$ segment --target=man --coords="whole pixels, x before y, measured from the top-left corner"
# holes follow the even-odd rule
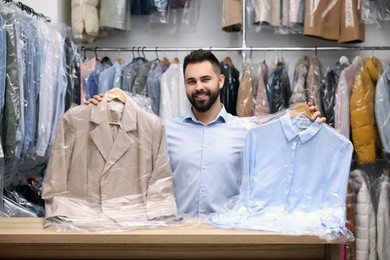
[[[224,84],[225,76],[221,74],[219,62],[212,52],[205,50],[195,50],[185,57],[183,66],[186,94],[192,106],[185,114],[165,121],[170,162],[173,173],[174,191],[179,213],[190,216],[205,216],[222,208],[229,199],[239,194],[239,189],[241,181],[242,154],[248,129],[243,125],[239,118],[228,113],[220,100],[220,90]],[[320,114],[313,105],[309,107],[314,112],[310,120],[315,120]],[[89,101],[95,104],[101,99],[101,95]],[[322,122],[326,118],[321,118]]]

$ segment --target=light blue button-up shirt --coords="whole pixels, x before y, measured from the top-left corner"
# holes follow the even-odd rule
[[[240,196],[236,197],[236,204],[229,208],[225,207],[221,212],[209,215],[209,222],[213,225],[222,227],[272,231],[290,234],[312,234],[322,236],[342,235],[346,234],[345,221],[345,205],[349,171],[353,149],[352,143],[334,129],[323,123],[319,123],[318,119],[312,123],[307,119],[306,128],[300,129],[287,113],[279,119],[251,129],[247,138],[244,151],[243,176]]]
[[[184,215],[195,216],[205,216],[212,212],[218,211],[228,199],[238,194],[241,181],[242,155],[247,130],[237,117],[227,113],[223,106],[221,111],[215,120],[206,125],[196,119],[191,110],[182,116],[177,117],[165,120],[170,163],[173,171],[174,188],[174,192],[179,212]]]

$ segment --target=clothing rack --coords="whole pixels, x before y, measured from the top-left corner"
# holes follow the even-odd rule
[[[236,51],[240,52],[247,51],[362,51],[369,50],[374,51],[379,50],[381,51],[390,50],[390,46],[351,46],[319,47],[315,46],[309,47],[248,47],[188,47],[140,47],[142,46],[134,47],[85,47],[83,46],[79,48],[79,51],[91,51],[96,52],[100,51],[105,52],[130,52],[156,52],[160,51],[169,52],[186,52],[195,50],[202,49],[213,51]]]
[[[40,18],[44,19],[46,22],[50,22],[51,20],[51,18],[40,13],[35,12],[34,9],[24,4],[19,1],[16,4],[17,7],[23,11],[24,11],[30,15]],[[3,0],[4,3],[15,3],[11,0]]]

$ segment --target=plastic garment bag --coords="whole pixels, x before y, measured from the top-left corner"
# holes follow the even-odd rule
[[[385,71],[382,75],[378,82],[376,87],[375,100],[375,117],[382,145],[382,150],[388,157],[390,154],[390,67],[386,67]]]
[[[290,117],[290,113],[285,113],[282,117],[258,126],[250,130],[247,137],[244,150],[243,176],[239,195],[231,199],[222,210],[214,214],[209,215],[209,223],[218,227],[281,232],[285,234],[310,234],[319,236],[327,239],[342,238],[348,241],[352,238],[350,232],[345,228],[346,197],[349,171],[353,149],[352,143],[333,129],[325,124],[321,124],[318,119],[313,123],[305,116],[300,116],[300,112]],[[310,156],[310,160],[306,159]]]

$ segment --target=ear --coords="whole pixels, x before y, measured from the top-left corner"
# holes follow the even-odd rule
[[[219,88],[222,89],[223,88],[225,79],[225,75],[221,73],[219,76],[219,80],[218,78],[219,84]]]

